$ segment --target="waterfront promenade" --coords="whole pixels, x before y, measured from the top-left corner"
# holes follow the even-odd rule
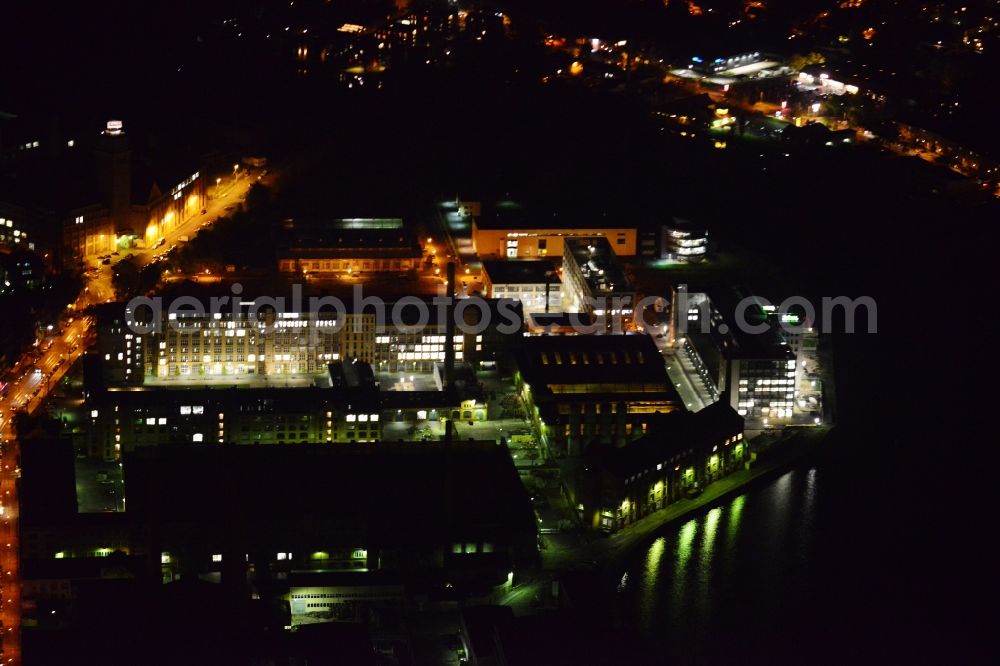
[[[754,483],[765,482],[783,473],[817,449],[829,431],[828,427],[798,430],[770,445],[768,450],[746,469],[735,472],[708,485],[702,494],[695,498],[680,500],[648,515],[611,535],[604,535],[579,531],[568,533],[543,535],[542,571],[503,593],[498,603],[512,606],[517,614],[529,613],[547,606],[545,599],[553,581],[561,572],[598,570],[623,558],[649,540],[666,526],[689,518],[743,492]]]

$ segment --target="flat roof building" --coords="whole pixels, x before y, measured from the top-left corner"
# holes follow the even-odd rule
[[[532,418],[556,455],[580,455],[594,442],[621,446],[645,433],[654,415],[685,409],[667,374],[660,352],[648,335],[580,335],[575,336],[534,336],[525,338],[515,357],[516,367],[515,380]]]
[[[397,303],[382,303],[384,318],[380,319],[377,307],[346,302],[343,315],[319,302],[320,311],[309,312],[310,303],[286,298],[289,308],[280,314],[265,308],[251,315],[252,298],[246,296],[235,312],[228,305],[218,314],[208,313],[211,296],[229,296],[224,290],[197,290],[205,309],[202,313],[169,311],[174,298],[165,298],[157,323],[145,306],[135,313],[125,311],[125,303],[100,305],[98,320],[98,346],[105,383],[109,386],[171,385],[176,386],[245,382],[263,384],[266,377],[308,382],[326,378],[331,361],[357,359],[371,364],[376,372],[432,372],[434,363],[446,360],[446,318],[432,299],[421,299],[430,317],[421,326],[416,306],[409,302],[398,311],[402,321],[394,325],[392,315]],[[520,302],[506,301],[503,312],[497,299],[461,299],[465,304],[453,338],[457,360],[470,362],[475,368],[496,367],[504,362],[509,347],[518,345],[523,325]],[[513,333],[503,334],[496,324],[509,321],[512,316],[518,325]],[[158,323],[159,330],[139,333],[133,324],[147,326]],[[494,323],[483,327],[481,316]]]
[[[733,409],[746,418],[749,427],[776,427],[792,416],[795,396],[796,354],[757,298],[747,291],[736,289],[726,289],[709,293],[691,292],[682,283],[674,293],[674,308],[675,318],[672,339],[684,349],[715,398],[726,397]],[[740,308],[745,324],[738,321],[737,312]],[[763,328],[753,333],[747,326]]]
[[[537,564],[537,528],[531,505],[507,451],[492,442],[457,442],[392,443],[381,447],[345,444],[339,447],[271,446],[144,447],[124,457],[125,512],[75,514],[29,524],[22,534],[22,564],[32,587],[25,590],[32,600],[45,598],[38,586],[58,583],[59,595],[71,600],[82,584],[102,586],[102,592],[124,580],[137,582],[148,592],[166,588],[161,583],[208,581],[234,599],[261,599],[260,604],[281,607],[282,600],[317,604],[291,609],[302,614],[321,608],[337,615],[350,609],[341,602],[372,600],[375,589],[411,600],[444,590],[447,582],[455,595],[486,594],[523,566]],[[73,479],[61,479],[71,496]]]
[[[121,455],[142,447],[161,445],[261,444],[377,442],[381,439],[381,420],[379,396],[376,390],[301,387],[297,388],[231,388],[159,389],[92,392],[87,398],[85,415],[89,455],[107,460],[120,460]]]
[[[631,324],[636,297],[635,291],[606,238],[569,238],[564,245],[563,262],[564,297],[569,310],[575,312],[589,311],[598,317],[606,317],[606,325],[610,327],[616,326],[616,320],[620,322],[621,330],[627,330]]]
[[[403,226],[402,220],[397,218],[346,218],[326,222],[310,220],[286,220],[283,226],[284,238],[279,249],[279,269],[284,272],[303,272],[309,274],[354,274],[372,272],[410,271],[419,268],[422,250],[414,234]]]
[[[551,312],[562,312],[562,285],[558,269],[552,261],[544,260],[488,260],[483,262],[483,276],[484,290],[488,298],[507,298],[520,300],[526,312],[542,311]]]
[[[474,218],[472,224],[472,238],[474,250],[482,259],[493,258],[522,259],[553,257],[562,257],[565,239],[580,237],[605,237],[616,254],[624,256],[634,256],[637,252],[637,231],[635,225],[617,223],[607,217],[581,213],[564,215],[532,216],[515,204],[498,205],[492,210]]]
[[[150,568],[166,577],[180,573],[221,571],[223,584],[246,585],[248,570],[323,575],[332,571],[369,573],[448,571],[449,582],[486,587],[501,583],[509,571],[534,561],[537,553],[535,520],[528,498],[506,449],[491,442],[390,443],[380,447],[349,445],[334,447],[157,447],[138,450],[124,459],[126,516],[133,529],[134,547],[149,555]]]

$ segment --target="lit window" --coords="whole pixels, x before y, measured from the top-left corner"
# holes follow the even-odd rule
[[[194,433],[192,436],[192,441],[198,443],[203,442],[203,435],[200,433]]]
[[[213,554],[212,557],[212,561],[215,562],[221,562],[222,560],[222,554]]]

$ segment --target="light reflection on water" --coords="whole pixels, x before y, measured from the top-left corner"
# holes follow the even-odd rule
[[[710,510],[704,517],[702,521],[703,525],[699,563],[697,570],[697,592],[695,596],[697,612],[699,616],[704,617],[708,609],[708,601],[712,592],[712,579],[711,575],[713,552],[715,544],[716,533],[722,511],[719,506]],[[679,570],[676,575],[682,575],[683,571]]]
[[[666,541],[665,537],[658,537],[647,550],[645,567],[640,601],[642,622],[646,623],[643,628],[647,630],[651,628],[648,624],[653,617],[658,598],[657,589],[657,580],[660,574],[661,560],[666,547]]]
[[[773,615],[784,611],[785,595],[798,594],[800,580],[807,574],[808,558],[814,537],[814,515],[818,485],[816,469],[792,470],[770,484],[751,490],[676,527],[666,529],[645,548],[636,551],[627,562],[621,575],[630,584],[617,588],[616,603],[620,616],[647,636],[662,641],[679,634],[689,637],[709,635],[708,628],[721,622],[742,623],[749,611],[758,617],[752,621],[765,622]]]

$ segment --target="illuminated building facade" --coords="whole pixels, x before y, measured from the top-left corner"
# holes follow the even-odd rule
[[[34,250],[35,247],[34,238],[29,239],[29,235],[25,226],[15,220],[15,213],[7,211],[6,206],[0,210],[0,248]]]
[[[347,391],[310,387],[275,390],[260,388],[114,391],[93,393],[87,401],[88,433],[88,455],[106,460],[119,460],[120,456],[142,446],[217,444],[280,444],[363,443],[380,441],[381,423],[377,391]]]
[[[117,250],[117,224],[107,208],[101,205],[93,205],[72,210],[72,223],[64,223],[63,230],[64,243],[67,256],[83,259],[111,253]]]
[[[149,248],[202,212],[206,204],[205,180],[200,171],[186,172],[162,175],[149,183],[149,188],[136,192],[134,186],[145,187],[145,182],[134,181],[132,155],[122,121],[110,120],[94,148],[94,169],[97,185],[96,199],[72,208],[63,223],[63,244],[68,257],[87,259],[135,246]],[[171,184],[168,190],[160,187],[161,180]]]
[[[648,435],[624,447],[604,450],[588,458],[585,466],[580,466],[575,482],[574,492],[577,511],[586,527],[600,531],[613,532],[684,497],[690,492],[743,467],[750,458],[743,430],[743,419],[727,404],[715,403],[695,413],[677,412],[656,420]]]
[[[492,260],[483,262],[483,278],[484,290],[488,298],[506,298],[519,300],[526,312],[546,311],[553,312],[562,312],[562,285],[557,269],[551,261],[535,261]]]
[[[109,386],[141,386],[144,380],[145,354],[143,347],[145,336],[138,335],[128,327],[125,315],[125,310],[120,304],[102,304],[95,307],[97,331],[96,351],[101,363],[102,382]]]
[[[338,323],[333,316],[304,313],[283,313],[272,317],[251,318],[248,312],[201,317],[168,314],[161,331],[147,334],[143,343],[145,378],[204,378],[247,377],[256,375],[277,376],[318,376],[326,374],[328,363],[345,358],[357,358],[368,361],[375,352],[371,343],[375,325],[375,315],[346,315],[347,320],[340,331],[333,330]]]
[[[555,454],[580,455],[592,444],[621,446],[643,435],[656,415],[683,409],[681,401],[668,377],[659,351],[648,335],[580,335],[576,336],[534,336],[525,338],[515,356],[516,367],[515,380],[529,414]]]
[[[478,217],[473,219],[472,232],[473,248],[482,259],[526,259],[552,257],[557,259],[563,256],[564,244],[567,239],[598,237],[605,238],[615,254],[622,256],[635,256],[637,251],[637,228],[617,227],[568,218],[563,225],[546,225],[530,221]]]
[[[251,317],[247,301],[242,309],[211,314],[169,313],[169,307],[162,313],[159,330],[141,334],[121,322],[131,322],[136,315],[124,312],[123,304],[111,304],[99,311],[98,348],[101,356],[103,381],[109,386],[169,385],[177,386],[269,377],[307,380],[327,377],[329,363],[340,360],[357,359],[371,364],[376,372],[432,373],[435,363],[445,362],[446,338],[445,321],[438,319],[436,306],[429,305],[432,316],[422,328],[404,320],[399,326],[392,323],[393,302],[385,304],[386,316],[382,322],[374,310],[344,314],[341,321],[334,312],[270,312]],[[468,333],[459,328],[453,337],[456,361],[469,363],[476,367],[496,367],[508,348],[520,341],[520,329],[510,336],[499,333],[494,325],[477,333],[479,310],[467,307],[463,313]],[[403,308],[400,313],[404,318],[416,309]],[[494,312],[497,301],[485,301]],[[140,321],[139,326],[148,326],[152,323]]]
[[[791,418],[796,392],[796,355],[763,305],[751,294],[737,290],[719,292],[711,294],[687,292],[686,285],[680,285],[678,291],[684,293],[687,310],[682,313],[675,296],[676,317],[674,339],[686,352],[715,399],[728,393],[729,404],[754,427],[778,427]],[[761,332],[752,333],[736,320],[736,312],[741,303],[746,324],[750,326],[765,326]]]
[[[631,325],[636,296],[633,288],[606,237],[568,239],[564,245],[562,271],[564,290],[564,297],[569,312],[589,312],[598,317],[607,317],[607,326],[613,325],[616,318],[620,319],[622,330],[627,330]]]
[[[695,263],[703,261],[707,257],[708,245],[708,231],[704,229],[697,229],[681,220],[675,218],[674,224],[662,227],[662,251],[661,258],[670,261],[675,261],[685,263]]]
[[[144,242],[146,247],[153,247],[158,241],[179,228],[194,217],[200,214],[206,203],[205,180],[198,170],[176,182],[168,192],[160,194],[155,187],[148,201],[132,208],[137,222],[134,226],[119,230],[119,242],[125,237],[135,235],[128,240],[138,239]]]

